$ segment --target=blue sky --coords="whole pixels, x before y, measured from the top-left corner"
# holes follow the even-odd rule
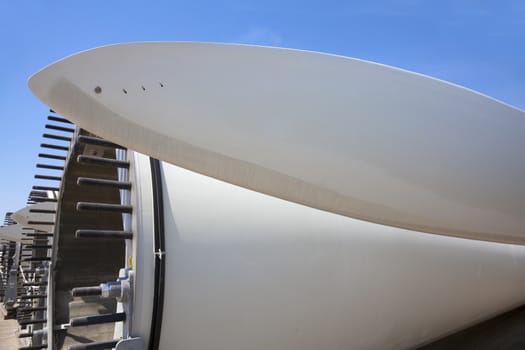
[[[262,1],[256,2],[236,0],[222,1],[155,1],[147,2],[111,0],[71,1],[41,0],[0,0],[0,114],[2,129],[0,140],[0,217],[8,210],[15,210],[24,206],[30,189],[34,184],[46,184],[33,179],[47,112],[47,108],[30,94],[26,81],[30,75],[51,62],[78,51],[110,43],[137,41],[202,41],[247,43],[305,49],[356,57],[399,67],[440,78],[465,86],[521,108],[525,110],[525,0],[475,1],[458,0],[424,1],[411,0],[389,1]]]

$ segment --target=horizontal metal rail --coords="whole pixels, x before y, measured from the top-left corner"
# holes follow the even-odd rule
[[[52,180],[57,181],[61,181],[62,179],[63,178],[58,176],[42,175],[38,174],[34,176],[35,179]]]
[[[73,297],[88,296],[100,296],[102,293],[102,288],[99,286],[94,286],[92,287],[83,287],[73,288],[71,292],[71,293]]]
[[[94,350],[107,349],[111,349],[115,347],[119,341],[120,340],[113,340],[109,341],[104,341],[89,343],[74,345],[69,347],[69,350]]]
[[[76,238],[97,238],[128,239],[133,239],[133,233],[129,231],[111,230],[105,230],[83,229],[78,229],[75,234]]]
[[[65,127],[56,125],[48,124],[46,124],[45,127],[47,129],[60,131],[72,133],[76,130],[73,128]]]
[[[70,326],[72,327],[85,326],[97,324],[117,322],[124,321],[126,318],[126,314],[122,312],[123,313],[101,314],[103,315],[85,316],[77,317],[70,319]]]
[[[60,160],[66,160],[66,156],[55,155],[53,154],[40,153],[39,152],[38,157],[43,158],[53,159]]]
[[[64,170],[64,167],[62,166],[53,165],[43,164],[36,164],[36,167],[39,168],[55,170]]]
[[[50,144],[44,143],[40,145],[40,147],[45,148],[60,150],[64,151],[68,151],[69,149],[69,147],[65,146]]]
[[[79,211],[106,211],[111,212],[132,213],[132,206],[127,205],[115,204],[104,203],[82,202],[78,202],[75,208]]]
[[[95,137],[82,135],[78,137],[78,142],[86,144],[98,145],[101,146],[113,148],[125,149],[125,148],[119,145],[107,140]]]
[[[49,115],[47,118],[48,120],[53,121],[65,123],[70,124],[74,124],[68,120],[67,119],[55,116]]]
[[[89,185],[96,186],[109,187],[128,190],[131,189],[131,182],[127,182],[114,180],[103,179],[83,177],[78,177],[77,182],[78,185]]]
[[[66,141],[70,142],[71,141],[71,137],[67,137],[58,135],[50,134],[45,133],[45,134],[41,135],[45,138],[53,139],[57,140]]]
[[[79,155],[77,158],[77,162],[81,163],[82,164],[86,164],[104,166],[110,166],[122,168],[129,168],[129,162],[125,161],[107,158],[101,157],[83,155]]]

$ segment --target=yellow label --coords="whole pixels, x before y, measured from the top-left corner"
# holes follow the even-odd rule
[[[127,260],[128,268],[132,268],[133,266],[133,257],[131,256],[129,256]]]

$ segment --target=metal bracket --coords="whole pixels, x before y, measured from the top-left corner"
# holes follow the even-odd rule
[[[144,350],[145,348],[143,340],[141,338],[137,337],[138,338],[129,338],[120,340],[117,344],[115,348],[115,350]]]

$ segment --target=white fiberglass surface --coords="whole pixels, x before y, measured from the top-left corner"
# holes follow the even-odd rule
[[[49,66],[32,77],[29,82],[30,88],[44,102],[85,129],[130,148],[191,170],[270,195],[324,210],[387,225],[434,233],[510,243],[525,243],[525,113],[475,92],[431,78],[378,64],[338,56],[294,50],[237,45],[173,43],[136,43],[108,46],[79,53]]]
[[[12,224],[14,225],[0,226],[0,239],[3,239],[16,242],[21,242],[24,237],[23,233],[28,230],[24,230],[24,226],[20,224]]]
[[[53,213],[47,213],[33,212],[39,210],[56,211],[57,204],[52,202],[44,202],[27,206],[11,214],[11,218],[19,224],[25,227],[29,227],[34,229],[43,231],[48,232],[53,232],[54,228],[54,225],[48,225],[36,224],[33,222],[55,222],[56,215]]]
[[[166,280],[161,341],[161,349],[207,350],[212,349],[316,350],[321,349],[405,349],[457,330],[521,304],[525,301],[525,247],[513,245],[485,242],[428,234],[369,223],[299,205],[245,189],[163,163],[163,173],[166,251]]]
[[[135,152],[127,151],[131,153],[130,162],[130,177],[133,184],[131,192],[132,205],[134,210],[132,226],[132,232],[134,232],[132,243],[132,250],[126,258],[126,267],[133,267],[134,277],[132,321],[131,334],[134,337],[141,337],[146,345],[149,341],[153,307],[153,293],[155,281],[154,276],[154,248],[153,241],[154,235],[152,187],[151,172],[149,161],[149,157]]]

